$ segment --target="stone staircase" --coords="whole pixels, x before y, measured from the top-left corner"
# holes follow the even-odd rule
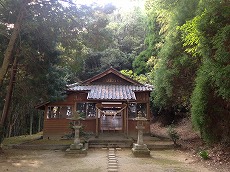
[[[108,154],[108,172],[118,172],[118,160],[115,152],[115,148],[109,148],[108,151],[109,151]]]
[[[101,147],[108,148],[128,148],[132,147],[133,141],[134,143],[133,139],[129,138],[127,138],[123,135],[101,135],[97,138],[90,138],[88,142],[89,146],[89,148],[103,148]]]
[[[88,140],[88,147],[91,148],[131,148],[133,147],[133,143],[137,143],[137,139],[134,135],[133,137],[131,136],[128,137],[122,134],[106,133],[107,134],[102,133],[98,138],[93,137]],[[144,143],[147,144],[147,145],[150,150],[159,149],[173,149],[174,147],[173,142],[167,139],[162,139],[154,137],[148,136],[144,136]]]

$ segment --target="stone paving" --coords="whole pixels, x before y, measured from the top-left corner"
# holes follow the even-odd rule
[[[118,161],[116,155],[116,149],[114,148],[109,148],[108,151],[108,172],[118,172]]]
[[[179,150],[151,150],[151,156],[146,158],[138,158],[134,156],[129,148],[104,148],[102,149],[89,149],[87,156],[77,157],[65,156],[65,152],[58,150],[31,150],[9,149],[5,150],[5,154],[0,155],[0,172],[59,172],[127,172],[138,172],[145,171],[147,172],[152,171],[157,172],[176,171],[180,172],[184,171],[195,172],[230,172],[226,169],[225,171],[211,169],[204,166],[191,156],[191,157]]]

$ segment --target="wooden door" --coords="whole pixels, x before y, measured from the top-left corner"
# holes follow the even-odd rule
[[[101,132],[106,131],[119,131],[123,129],[123,112],[116,113],[119,111],[116,109],[107,109],[102,111],[104,112],[101,114],[100,121],[100,128]]]

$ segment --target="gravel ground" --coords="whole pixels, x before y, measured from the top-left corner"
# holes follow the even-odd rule
[[[29,150],[7,149],[4,154],[0,154],[0,172],[8,172],[6,171],[15,172],[104,172],[108,171],[108,149],[92,149],[88,150],[87,156],[83,157],[78,157],[68,156],[62,151],[40,150]],[[213,170],[203,166],[202,164],[193,158],[182,152],[177,150],[163,150],[151,151],[151,157],[145,158],[138,158],[133,156],[130,149],[123,149],[115,151],[118,162],[118,171],[121,172],[164,172],[212,172]]]

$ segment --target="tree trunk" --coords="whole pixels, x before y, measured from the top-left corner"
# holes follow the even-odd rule
[[[17,67],[17,60],[15,57],[14,63],[12,67],[10,79],[10,81],[7,93],[5,102],[1,118],[0,123],[0,144],[2,143],[4,136],[4,127],[5,123],[9,110],[12,94],[13,90],[13,86],[14,84],[15,78]]]
[[[31,113],[30,116],[30,135],[34,134],[33,133],[32,130],[33,132],[33,113]]]
[[[9,124],[8,129],[8,137],[11,137],[12,135],[13,128],[15,125],[19,116],[19,114],[14,112],[13,116],[12,114],[11,116],[11,120],[9,120],[9,123],[8,126]]]
[[[38,124],[38,132],[42,131],[41,130],[41,115],[42,114],[38,113],[38,119],[39,117]]]
[[[25,11],[26,8],[25,8],[28,2],[29,1],[23,1],[21,8],[18,15],[16,23],[15,22],[13,32],[12,34],[6,50],[4,56],[3,62],[1,67],[0,70],[0,87],[2,86],[4,78],[8,70],[9,66],[12,61],[12,55],[14,50],[14,46],[19,34],[21,25],[22,23]]]
[[[14,125],[10,124],[9,125],[8,137],[11,137],[12,133],[13,126]]]
[[[4,78],[8,70],[9,66],[9,65],[12,61],[12,56],[14,48],[14,46],[19,34],[21,25],[23,20],[24,14],[26,10],[26,8],[25,8],[29,1],[30,0],[24,0],[22,4],[18,15],[16,23],[15,23],[13,32],[10,38],[10,40],[8,44],[7,48],[5,52],[3,61],[2,65],[0,69],[0,87],[2,86]],[[0,153],[2,149],[2,143],[4,136],[4,127],[7,115],[8,108],[5,108],[5,104],[4,106],[3,113],[1,117],[0,126]]]
[[[6,120],[8,113],[11,101],[11,100],[13,89],[14,84],[15,80],[16,73],[17,67],[17,60],[15,57],[14,63],[12,67],[11,73],[9,86],[7,92],[6,99],[5,101],[3,110],[0,123],[3,127]]]

